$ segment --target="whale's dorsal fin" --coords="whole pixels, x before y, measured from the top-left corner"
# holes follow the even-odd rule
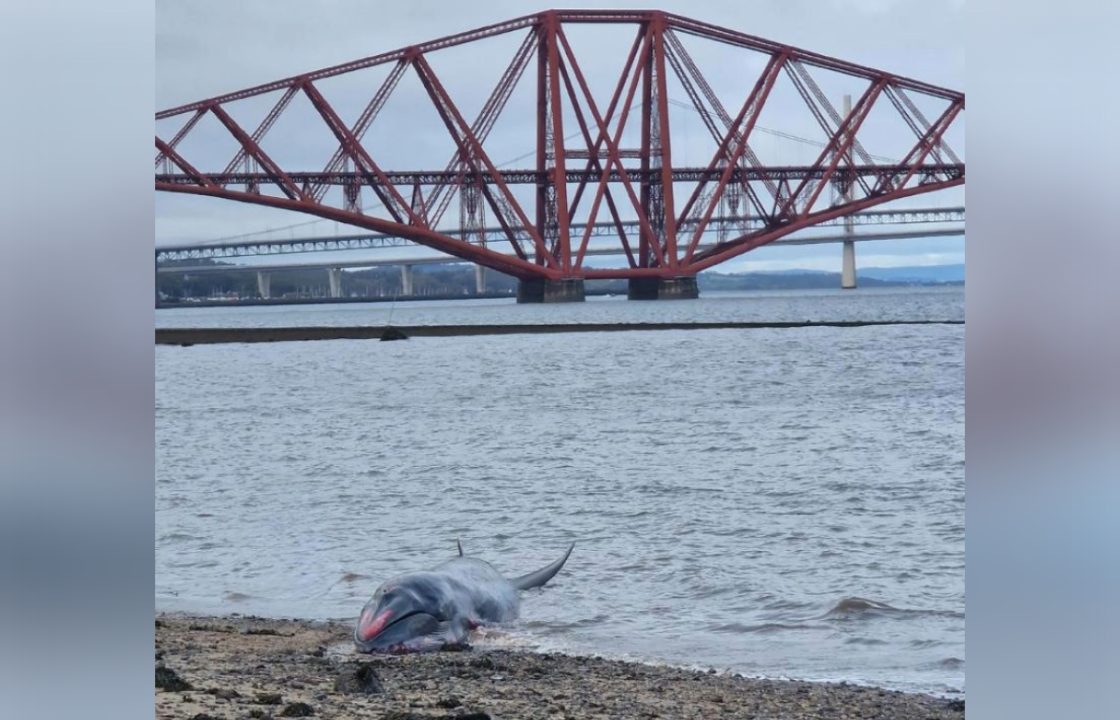
[[[464,553],[461,541],[458,537],[456,541],[457,543],[459,557],[464,557]]]
[[[558,573],[565,563],[574,548],[574,543],[572,543],[563,557],[547,566],[536,571],[516,578],[511,580],[511,584],[519,590],[523,590],[542,586]]]

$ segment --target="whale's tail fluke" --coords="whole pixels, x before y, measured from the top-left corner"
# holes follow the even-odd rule
[[[572,543],[563,557],[547,566],[536,571],[516,578],[511,580],[511,584],[519,590],[524,590],[542,586],[555,576],[564,565],[574,548],[574,543]]]

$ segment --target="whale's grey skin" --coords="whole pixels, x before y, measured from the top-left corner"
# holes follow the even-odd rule
[[[505,578],[487,562],[462,555],[460,544],[460,555],[428,571],[409,573],[392,578],[381,585],[363,608],[354,631],[355,645],[360,652],[407,652],[437,650],[446,646],[465,644],[469,631],[480,625],[510,622],[518,617],[520,606],[518,591],[543,585],[558,572],[572,551],[573,543],[562,558],[540,570],[511,580]]]

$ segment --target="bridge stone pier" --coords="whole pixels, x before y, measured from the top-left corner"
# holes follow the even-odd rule
[[[857,285],[856,272],[855,251],[854,241],[846,239],[843,243],[843,258],[842,262],[841,289],[855,289]]]
[[[330,297],[334,298],[338,298],[342,297],[342,268],[329,268],[329,287]]]
[[[270,299],[271,273],[260,271],[256,271],[258,292],[262,299]]]
[[[552,280],[535,278],[519,280],[518,284],[517,303],[544,303],[583,302],[585,299],[584,280],[579,278]]]
[[[485,266],[479,265],[475,265],[475,293],[480,295],[486,292],[486,285]]]
[[[637,300],[695,299],[699,297],[696,276],[682,276],[671,278],[652,278],[646,277],[630,278],[628,282],[628,299]]]
[[[400,265],[401,279],[401,296],[411,297],[414,293],[413,272],[414,266],[410,264]]]

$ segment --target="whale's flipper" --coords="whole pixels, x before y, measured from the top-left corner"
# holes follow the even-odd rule
[[[462,557],[464,556],[463,548],[461,543],[461,539],[457,538],[457,544],[459,556]]]
[[[542,586],[558,573],[565,563],[570,555],[574,547],[574,543],[572,543],[563,557],[549,565],[536,571],[516,578],[511,580],[511,584],[519,590],[523,590]]]

